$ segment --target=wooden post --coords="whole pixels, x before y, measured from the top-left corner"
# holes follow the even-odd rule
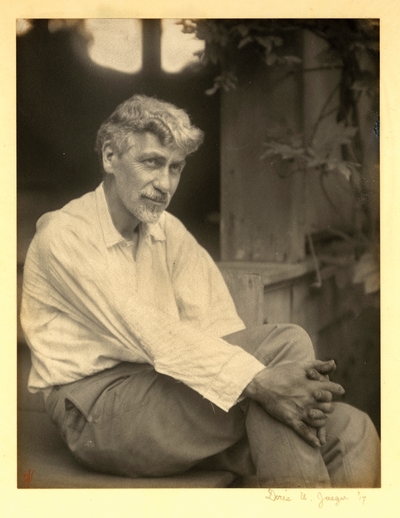
[[[264,316],[264,286],[260,275],[256,274],[250,274],[239,272],[234,269],[225,268],[220,265],[220,269],[232,297],[239,315],[247,327],[253,327],[263,324]]]
[[[221,257],[222,261],[236,260],[243,261],[298,262],[305,258],[304,220],[304,204],[303,173],[292,173],[287,163],[274,157],[263,160],[259,159],[264,151],[263,143],[268,139],[268,130],[277,125],[286,124],[296,132],[300,130],[302,112],[301,73],[290,72],[286,66],[268,67],[264,64],[245,63],[240,68],[239,85],[236,90],[222,93],[221,119]]]

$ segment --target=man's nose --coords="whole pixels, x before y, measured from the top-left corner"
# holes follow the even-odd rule
[[[169,170],[168,166],[164,166],[166,167],[161,168],[157,171],[157,175],[154,181],[153,182],[154,187],[160,191],[164,193],[169,193],[171,185],[170,184],[170,179]]]

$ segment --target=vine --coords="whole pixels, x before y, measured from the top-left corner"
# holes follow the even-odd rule
[[[207,20],[181,20],[182,31],[194,34],[205,43],[205,49],[199,54],[200,64],[217,69],[213,84],[205,93],[211,96],[221,89],[227,91],[237,88],[239,84],[239,76],[237,66],[244,51],[252,53],[252,60],[258,60],[268,67],[287,67],[289,75],[295,71],[306,73],[316,70],[337,69],[341,71],[339,83],[332,89],[308,137],[303,133],[296,133],[286,125],[278,125],[267,132],[268,136],[261,159],[278,156],[291,164],[291,172],[298,170],[309,170],[319,173],[322,190],[335,210],[339,210],[328,197],[324,184],[325,176],[333,171],[342,175],[348,182],[359,210],[364,215],[356,223],[354,236],[346,236],[346,241],[352,241],[354,248],[371,254],[371,249],[376,248],[376,223],[372,218],[368,191],[363,174],[363,152],[358,119],[358,105],[362,96],[368,96],[371,123],[379,137],[379,21],[363,19],[256,19]],[[318,57],[321,66],[310,69],[304,68],[301,56],[294,51],[288,52],[286,42],[290,42],[304,31],[309,31],[326,42],[326,49]],[[331,109],[332,98],[338,98],[338,105]],[[376,264],[376,254],[372,257]]]

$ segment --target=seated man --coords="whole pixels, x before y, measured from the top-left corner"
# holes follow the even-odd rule
[[[21,319],[32,357],[29,391],[43,391],[46,407],[75,459],[94,470],[132,477],[163,476],[182,473],[194,466],[230,470],[255,481],[261,487],[375,487],[379,485],[379,442],[375,428],[365,414],[347,405],[332,402],[333,397],[343,394],[343,387],[328,380],[335,363],[315,360],[311,341],[303,329],[293,325],[267,325],[245,330],[217,267],[182,224],[165,210],[177,188],[186,158],[202,143],[203,133],[192,125],[185,112],[168,103],[143,96],[135,96],[121,104],[99,129],[96,146],[105,175],[98,189],[41,218],[26,258]]]

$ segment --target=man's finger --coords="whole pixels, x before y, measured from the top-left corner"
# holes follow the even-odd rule
[[[323,412],[317,409],[310,409],[308,412],[306,418],[305,416],[304,422],[313,428],[316,429],[326,426],[328,419],[327,415]]]
[[[317,448],[320,448],[321,446],[320,440],[311,432],[309,427],[303,422],[301,421],[296,421],[292,426],[293,430],[303,439],[310,445]]]
[[[335,407],[333,403],[316,403],[314,407],[313,408],[321,411],[326,414],[330,414],[334,412]]]
[[[322,410],[315,408],[308,410],[308,418],[314,421],[317,420],[327,420],[327,415]]]
[[[318,382],[322,385],[319,387],[323,390],[328,391],[332,393],[332,395],[342,396],[345,392],[344,388],[340,385],[339,384],[328,381],[324,381],[322,382]]]
[[[313,368],[310,368],[306,370],[306,374],[307,376],[310,380],[323,381],[327,380],[327,376],[319,373],[317,369]]]
[[[306,369],[315,369],[321,374],[329,374],[333,373],[336,369],[336,364],[334,360],[325,361],[319,360],[314,360],[307,365]]]
[[[331,392],[330,391],[322,390],[318,390],[314,391],[313,395],[316,400],[316,401],[321,402],[329,403],[332,401],[333,397]]]
[[[326,427],[324,426],[322,427],[317,429],[317,437],[322,445],[325,445],[326,443]]]
[[[336,371],[336,364],[334,360],[332,359],[333,360],[325,361],[321,361],[318,366],[314,367],[318,369],[320,373],[326,374],[330,374]]]

